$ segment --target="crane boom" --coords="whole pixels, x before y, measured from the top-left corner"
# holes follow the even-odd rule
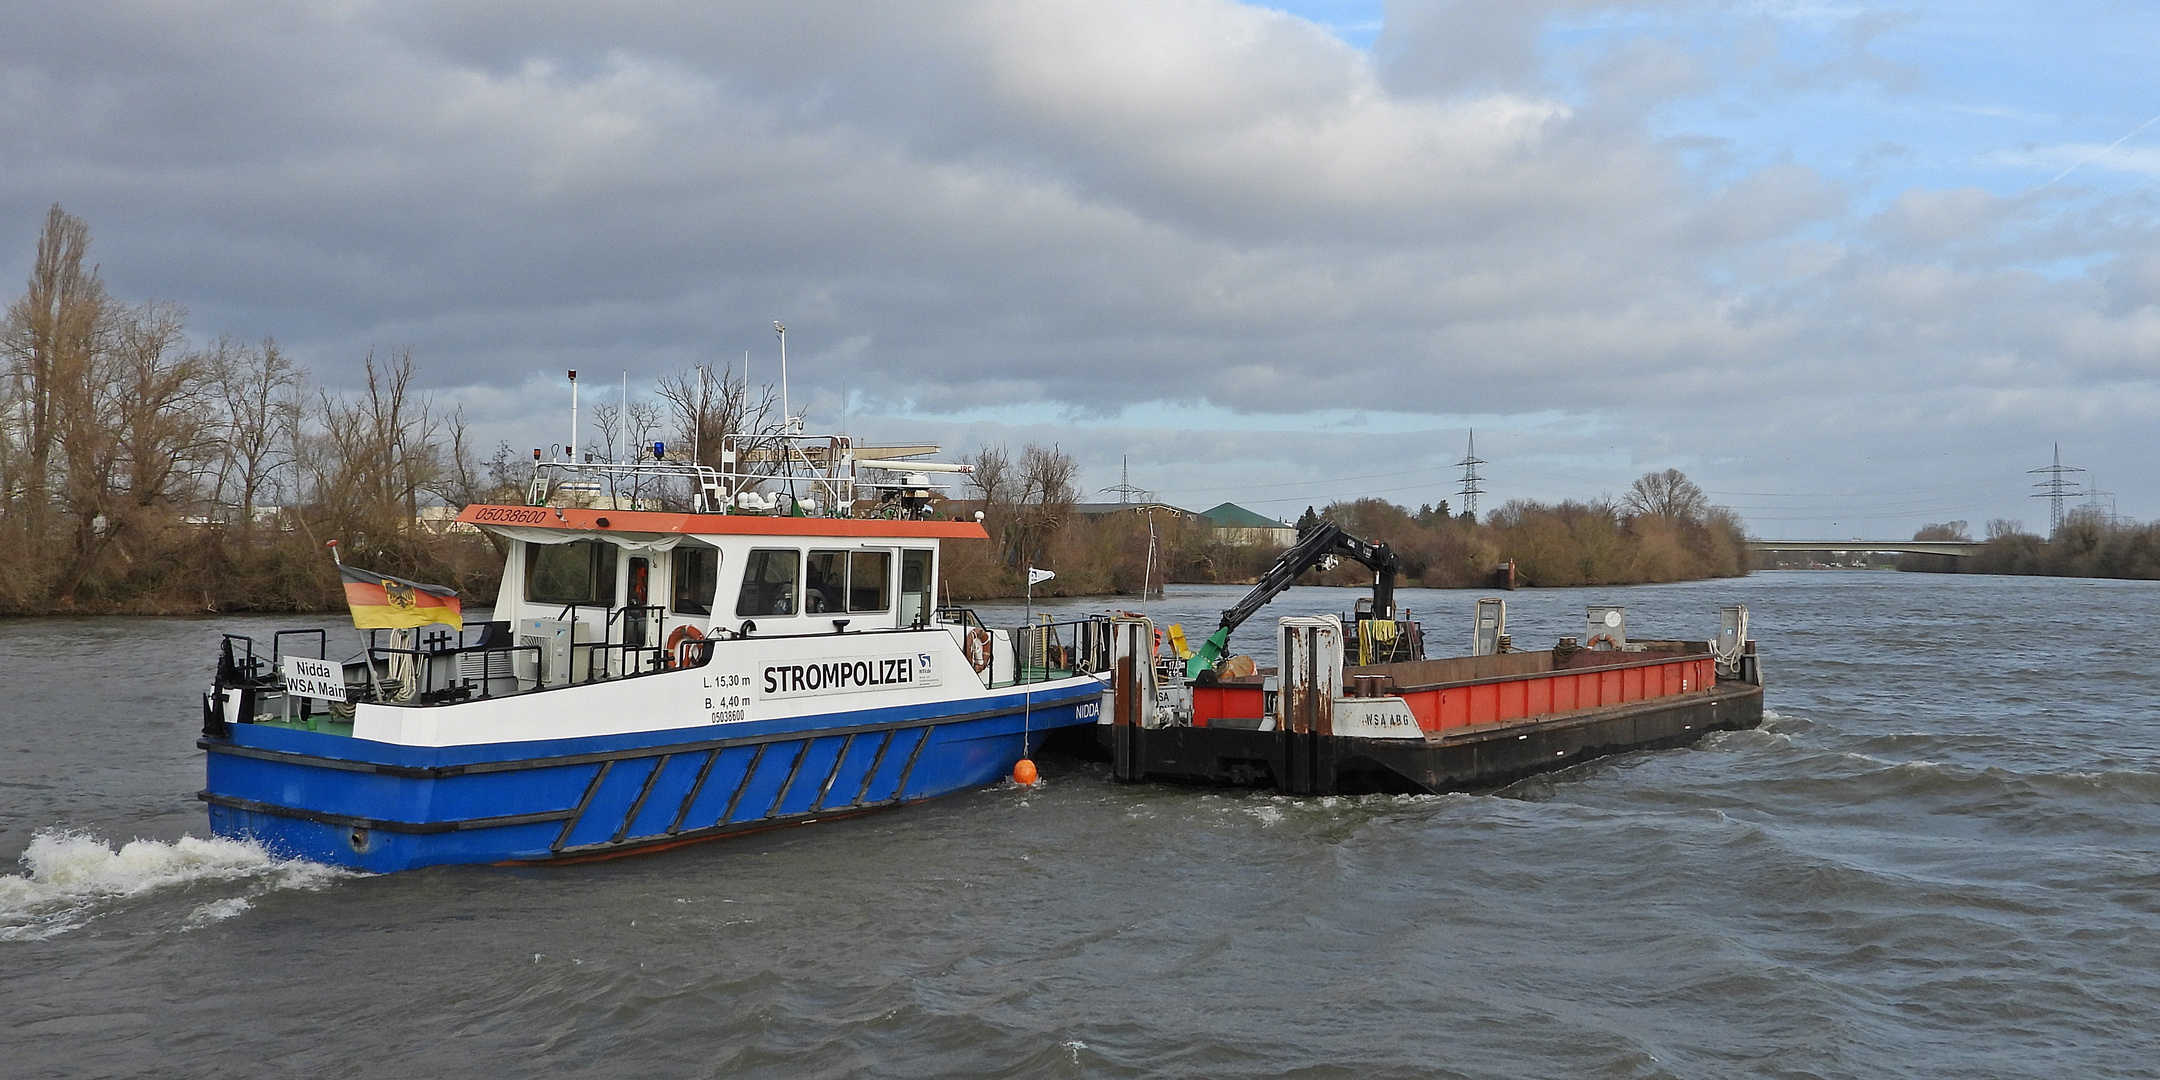
[[[1197,678],[1201,672],[1211,670],[1225,653],[1230,635],[1240,625],[1293,584],[1300,574],[1334,557],[1348,557],[1374,570],[1372,618],[1393,619],[1393,587],[1399,568],[1399,559],[1385,543],[1373,544],[1347,534],[1339,525],[1308,513],[1300,522],[1298,540],[1259,578],[1254,588],[1222,614],[1219,628],[1193,653],[1186,665],[1187,678]]]

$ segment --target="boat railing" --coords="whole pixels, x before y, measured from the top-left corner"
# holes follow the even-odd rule
[[[582,668],[586,675],[578,683],[590,683],[607,681],[649,670],[648,664],[640,663],[650,654],[659,653],[659,648],[630,644],[617,641],[574,642],[569,646],[573,655],[583,651],[585,661]],[[657,656],[653,656],[652,663],[657,664]],[[573,671],[580,669],[573,663]]]
[[[725,504],[728,484],[719,470],[696,463],[661,458],[632,461],[537,462],[526,495],[528,505],[545,506],[559,499],[592,501],[604,499],[608,508],[625,510],[690,510],[697,513],[720,512]]]
[[[710,663],[717,638],[687,635],[669,647],[665,606],[642,603],[609,610],[604,620],[587,620],[603,627],[601,640],[563,642],[551,664],[546,644],[517,644],[508,622],[483,623],[478,643],[445,631],[426,634],[417,641],[382,640],[379,632],[370,632],[367,683],[351,687],[357,699],[390,703],[443,704],[650,675]],[[565,608],[560,621],[577,625],[573,608]]]
[[[1015,660],[1012,681],[1000,685],[1022,685],[1087,675],[1106,676],[1111,669],[1111,643],[1110,624],[1099,617],[1061,622],[1044,622],[1016,627],[1008,631],[1014,647]]]
[[[218,660],[211,691],[203,696],[203,731],[206,737],[221,738],[228,734],[230,721],[250,722],[264,698],[282,696],[283,685],[275,666],[257,654],[254,640],[249,636],[226,633],[221,636]]]
[[[235,643],[241,644],[241,651],[232,653],[232,662],[238,673],[245,677],[258,677],[261,671],[266,665],[266,661],[256,655],[254,641],[250,636],[227,633],[221,636],[221,648],[230,651]]]
[[[987,634],[988,629],[972,608],[957,606],[941,606],[936,609],[935,618],[937,623],[958,626],[969,631],[980,631]]]
[[[328,631],[320,629],[301,630],[280,630],[273,633],[271,653],[267,658],[257,654],[255,641],[250,636],[228,633],[221,635],[221,651],[230,658],[229,664],[221,665],[219,676],[223,687],[244,688],[276,694],[283,693],[282,661],[287,652],[283,645],[287,638],[316,638],[316,646],[311,658],[327,659]]]
[[[222,684],[229,687],[274,690],[281,687],[281,681],[277,673],[276,641],[273,642],[273,655],[267,658],[257,655],[255,641],[250,636],[229,633],[221,635],[221,656],[229,659],[220,664],[219,678]]]
[[[584,684],[669,669],[672,660],[665,645],[665,608],[659,605],[628,605],[609,612],[602,641],[574,642],[570,647],[573,655],[582,649],[586,656]]]
[[[537,673],[542,649],[536,645],[517,645],[510,638],[508,622],[479,623],[479,641],[468,643],[466,629],[423,632],[415,639],[393,630],[387,642],[381,630],[370,630],[366,656],[366,682],[348,688],[358,699],[378,702],[436,704],[504,696],[532,688],[537,679],[519,674],[518,654],[530,654],[529,666]]]
[[[856,483],[852,470],[852,440],[846,436],[804,434],[798,429],[778,432],[751,432],[722,435],[720,450],[720,482],[727,508],[757,512],[790,512],[803,503],[802,492],[817,515],[851,514],[856,498]],[[786,502],[780,501],[781,492],[761,497],[758,491],[768,485],[786,488]]]
[[[660,605],[640,604],[610,610],[605,621],[602,641],[575,642],[569,647],[573,655],[582,650],[585,654],[584,677],[580,682],[588,683],[667,669],[669,665],[664,644],[666,608]]]
[[[852,442],[847,436],[814,436],[792,431],[726,435],[722,437],[717,468],[692,460],[712,448],[668,451],[660,444],[639,448],[630,460],[605,460],[537,461],[525,496],[530,505],[602,500],[613,509],[689,510],[698,513],[792,513],[802,506],[819,515],[849,515],[854,509],[857,483],[852,472]],[[763,488],[783,489],[760,495]]]
[[[271,661],[273,668],[278,667],[285,653],[284,642],[286,638],[301,638],[312,637],[316,639],[316,647],[313,659],[327,659],[328,651],[328,633],[326,629],[316,628],[314,629],[282,630],[275,631],[273,635],[273,656]]]

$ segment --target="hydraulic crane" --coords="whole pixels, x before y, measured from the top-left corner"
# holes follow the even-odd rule
[[[1332,567],[1340,557],[1351,558],[1374,571],[1371,619],[1388,621],[1394,618],[1393,591],[1400,564],[1397,556],[1385,543],[1373,544],[1347,534],[1339,525],[1318,517],[1309,509],[1299,523],[1298,538],[1259,579],[1253,589],[1222,615],[1220,625],[1186,662],[1186,678],[1197,679],[1202,672],[1211,671],[1224,655],[1230,635],[1236,628],[1289,587],[1306,569]]]

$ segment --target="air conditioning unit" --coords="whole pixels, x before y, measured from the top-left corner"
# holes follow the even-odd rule
[[[561,686],[589,678],[593,650],[572,648],[576,644],[601,641],[602,625],[593,621],[553,619],[523,619],[517,625],[517,644],[522,647],[538,647],[537,670],[533,653],[521,650],[516,661],[518,679],[542,686]]]

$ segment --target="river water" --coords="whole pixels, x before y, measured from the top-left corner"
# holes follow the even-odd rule
[[[1635,636],[1709,637],[1721,602],[1750,605],[1773,714],[1761,731],[1714,735],[1696,748],[1611,758],[1485,795],[1306,799],[1112,783],[1101,765],[1049,759],[1040,788],[999,787],[895,811],[599,864],[545,868],[449,868],[372,877],[277,860],[245,845],[205,839],[197,704],[218,634],[305,624],[288,618],[45,620],[0,622],[0,904],[0,1076],[1530,1077],[2073,1077],[2160,1075],[2160,631],[2160,583],[1792,571],[1718,583],[1513,593],[1510,628],[1522,648],[1580,632],[1585,603],[1625,603]],[[1474,592],[1409,592],[1437,655],[1467,635]],[[1204,630],[1241,589],[1182,586],[1150,609]],[[1346,609],[1348,591],[1296,588],[1236,640],[1257,652],[1275,615]]]

